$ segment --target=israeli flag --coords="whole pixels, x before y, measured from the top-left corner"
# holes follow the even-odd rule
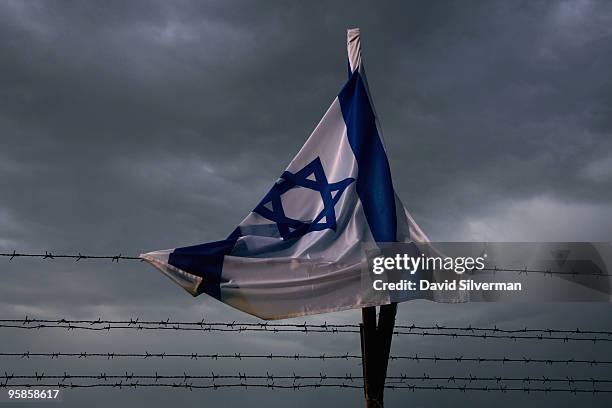
[[[362,66],[359,28],[347,31],[347,43],[350,72],[348,80],[302,148],[263,198],[225,240],[141,254],[141,258],[152,264],[194,296],[205,293],[240,310],[264,319],[277,319],[391,303],[388,295],[373,302],[362,295],[361,276],[365,261],[364,247],[387,242],[427,242],[427,238],[408,213],[394,191],[389,163]]]

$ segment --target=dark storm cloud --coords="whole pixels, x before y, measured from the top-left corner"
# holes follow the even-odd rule
[[[611,189],[591,176],[598,164],[610,161],[610,71],[612,59],[608,51],[610,6],[591,2],[498,4],[487,2],[468,8],[459,3],[337,7],[284,3],[276,7],[223,2],[174,6],[164,3],[102,3],[98,4],[10,2],[3,5],[2,132],[10,142],[3,155],[21,162],[10,182],[38,186],[14,197],[19,204],[24,222],[37,214],[37,196],[51,197],[45,216],[66,212],[66,217],[74,217],[75,206],[63,206],[62,197],[77,195],[86,218],[101,199],[107,206],[104,220],[119,214],[129,215],[133,195],[148,201],[166,170],[176,177],[189,179],[193,173],[176,165],[186,161],[216,168],[219,182],[209,200],[221,200],[241,189],[247,190],[228,220],[210,235],[221,236],[249,209],[304,140],[342,83],[345,73],[342,28],[358,22],[364,30],[365,58],[390,152],[397,189],[434,238],[445,239],[444,224],[465,232],[460,217],[474,216],[512,200],[525,201],[536,198],[608,205]],[[160,209],[179,208],[192,215],[190,204],[200,208],[195,218],[205,219],[207,204],[196,198],[208,186],[200,180],[188,187],[178,179],[174,191],[160,190],[155,198]],[[112,169],[118,162],[151,170],[148,179]],[[39,185],[41,171],[55,181],[47,187]],[[449,213],[448,200],[455,204]]]
[[[434,239],[609,240],[612,229],[612,53],[612,4],[603,1],[517,2],[388,2],[376,5],[359,2],[116,2],[72,2],[4,1],[0,5],[0,250],[42,250],[132,254],[222,238],[245,216],[301,146],[346,79],[344,28],[360,25],[369,82],[385,136],[397,191],[422,228]],[[243,320],[245,316],[207,298],[192,299],[147,265],[32,261],[4,263],[0,300],[2,315],[73,316],[87,317],[166,316],[189,319]],[[416,302],[400,306],[400,320],[449,323],[581,325],[583,312],[593,317],[593,326],[606,325],[607,306],[524,308],[434,305]],[[185,350],[218,348],[231,353],[244,346],[245,337],[225,340],[156,336],[82,337],[63,333],[50,336],[59,347],[74,348],[74,341],[84,350],[120,348],[139,352],[144,347]],[[358,350],[356,339],[295,337],[271,340],[265,336],[249,336],[248,343],[266,353],[271,345],[287,353]],[[118,402],[179,400],[191,404],[197,397],[158,393],[151,396],[116,394]],[[46,348],[44,342],[15,332],[4,342],[18,348]],[[397,352],[435,351],[438,344],[419,340],[395,343]],[[356,403],[361,395],[330,393],[325,396],[338,405]],[[447,404],[449,396],[431,398],[424,394],[410,400],[425,406]],[[359,313],[349,312],[311,319],[355,322]],[[230,398],[236,405],[248,397],[240,394],[213,394],[214,402]],[[296,404],[310,404],[323,394],[304,393]],[[263,393],[261,397],[283,407],[288,399]],[[462,402],[486,405],[493,397],[473,402],[467,395]],[[460,350],[467,355],[480,347],[473,343]],[[562,349],[542,348],[538,352],[563,353]],[[541,403],[559,404],[563,400],[541,399]],[[305,365],[304,372],[319,370],[317,365]],[[405,398],[398,394],[391,400],[399,404]],[[105,405],[105,393],[94,404]],[[508,407],[517,400],[503,399]]]

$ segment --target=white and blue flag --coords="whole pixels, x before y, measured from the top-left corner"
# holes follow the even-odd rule
[[[205,293],[238,309],[264,319],[276,319],[384,304],[391,302],[388,296],[373,303],[362,295],[361,274],[365,261],[364,246],[388,242],[428,241],[426,237],[408,213],[394,191],[389,164],[362,66],[359,28],[347,31],[349,78],[307,141],[265,196],[225,240],[147,253],[141,256],[194,296]]]

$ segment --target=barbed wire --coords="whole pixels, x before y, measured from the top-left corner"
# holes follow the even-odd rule
[[[394,385],[385,385],[385,388],[393,390],[401,390],[403,389],[413,391],[419,390],[438,391],[446,391],[450,390],[466,392],[469,391],[478,391],[489,392],[494,391],[503,393],[507,392],[542,393],[569,393],[573,394],[584,393],[591,393],[594,395],[600,393],[610,393],[612,390],[604,390],[595,388],[591,389],[579,389],[568,386],[568,388],[536,387],[509,387],[501,385],[494,387],[485,386],[481,387],[471,386],[454,386],[442,385],[428,386],[408,384],[400,385]]]
[[[9,258],[9,262],[16,258],[39,258],[44,260],[67,259],[75,259],[77,262],[81,260],[94,259],[100,260],[105,259],[114,262],[119,262],[119,260],[134,260],[143,261],[145,260],[137,256],[126,256],[121,253],[117,255],[84,255],[79,252],[76,254],[56,254],[51,251],[46,251],[44,253],[30,253],[16,252],[14,249],[13,252],[5,253],[0,253],[0,257]],[[604,277],[611,277],[612,273],[605,273],[601,270],[595,272],[563,271],[557,271],[549,269],[509,268],[494,266],[478,270],[478,272],[490,272],[494,273],[501,272],[514,272],[520,275],[536,274],[551,275],[591,276]],[[473,272],[469,272],[471,275]]]
[[[393,334],[398,336],[401,335],[434,336],[450,337],[454,339],[461,338],[478,338],[486,340],[489,339],[503,339],[516,341],[519,340],[546,340],[561,341],[565,343],[577,341],[585,341],[594,343],[601,342],[612,342],[612,338],[592,337],[586,337],[582,338],[578,337],[563,336],[529,335],[500,335],[483,333],[485,334],[468,334],[452,332],[453,333],[445,333],[422,331],[418,332],[408,331],[399,331],[394,331]]]
[[[149,325],[142,324],[132,325],[117,325],[109,324],[84,326],[79,324],[65,323],[35,324],[24,325],[22,324],[8,324],[0,323],[0,328],[13,328],[31,330],[33,329],[58,328],[73,330],[106,331],[122,329],[143,330],[163,330],[211,332],[244,332],[251,331],[277,333],[285,332],[302,333],[326,333],[330,334],[337,333],[359,333],[358,329],[325,329],[305,327],[297,328],[266,326],[255,327],[251,326],[244,326],[237,323],[226,323],[221,327],[212,327],[205,323],[200,327],[184,327],[177,324]]]
[[[157,373],[146,375],[127,372],[123,374],[108,374],[104,372],[96,374],[70,374],[66,372],[62,374],[47,374],[43,372],[32,374],[17,374],[4,372],[0,377],[7,385],[14,380],[34,380],[38,381],[49,380],[60,380],[64,382],[68,380],[124,380],[128,381],[133,380],[180,380],[185,383],[190,380],[226,380],[230,379],[247,380],[264,380],[268,381],[283,380],[316,380],[323,382],[332,380],[357,381],[363,380],[362,376],[347,373],[343,375],[330,375],[320,372],[315,375],[298,375],[294,373],[290,375],[280,375],[267,372],[263,374],[248,374],[241,372],[234,374],[216,374],[212,372],[208,374],[189,374],[185,372],[181,374],[161,374]],[[602,378],[577,378],[569,377],[559,378],[543,376],[508,377],[496,376],[474,376],[470,374],[466,376],[436,376],[425,373],[421,375],[408,375],[403,373],[385,377],[391,383],[401,383],[407,381],[443,381],[449,383],[460,381],[471,383],[476,382],[493,382],[497,383],[514,382],[542,384],[551,383],[588,383],[594,385],[612,383],[612,379]]]
[[[113,262],[119,262],[119,260],[136,260],[143,261],[142,258],[135,256],[125,256],[120,253],[117,255],[84,255],[80,253],[74,254],[55,254],[49,251],[45,251],[45,253],[19,253],[15,251],[11,253],[0,253],[0,257],[8,257],[10,261],[16,258],[40,258],[45,260],[64,259],[75,259],[77,262],[81,260],[94,259],[102,260],[103,259],[111,260]]]
[[[281,323],[259,322],[230,322],[208,321],[204,319],[197,321],[184,321],[167,319],[151,320],[135,318],[116,320],[108,320],[99,318],[95,320],[89,319],[42,319],[26,317],[19,319],[0,319],[0,323],[19,323],[23,325],[30,325],[38,323],[68,324],[108,325],[146,326],[150,325],[159,326],[185,326],[214,327],[234,327],[277,328],[320,329],[330,330],[337,329],[359,329],[360,324],[329,324],[325,322],[320,324],[308,323]],[[527,333],[565,334],[586,335],[594,334],[612,336],[612,330],[589,330],[577,328],[573,329],[535,328],[506,329],[495,327],[461,326],[449,326],[438,324],[422,325],[400,323],[395,325],[396,329],[418,330],[431,331],[429,330],[441,331],[484,332],[508,334]]]
[[[202,385],[187,383],[153,383],[125,382],[121,381],[113,383],[103,382],[84,384],[67,383],[63,382],[51,383],[16,383],[8,385],[0,382],[0,388],[51,388],[56,387],[62,389],[97,388],[129,389],[146,388],[170,388],[191,390],[206,389],[214,390],[228,388],[262,388],[270,390],[280,390],[284,389],[295,390],[315,389],[324,388],[363,389],[362,385],[342,383],[300,383],[278,384],[274,382],[260,383],[250,383],[246,382],[219,384],[214,383]],[[443,385],[438,384],[429,386],[424,385],[406,384],[397,385],[389,384],[384,387],[393,390],[404,390],[415,391],[419,390],[434,391],[453,391],[470,392],[474,391],[489,392],[507,392],[542,393],[546,394],[555,393],[586,394],[593,394],[612,393],[612,390],[594,388],[590,389],[573,388],[570,384],[567,388],[539,387],[511,387],[500,385],[495,387],[483,386],[479,387],[475,386]]]
[[[471,325],[465,326],[446,326],[437,324],[428,326],[411,324],[412,325],[404,325],[400,324],[395,326],[397,329],[422,330],[446,330],[472,332],[480,332],[503,333],[509,334],[518,333],[536,333],[561,334],[577,334],[586,335],[591,334],[612,336],[612,331],[608,330],[584,330],[579,328],[573,329],[532,328],[525,327],[520,329],[501,329],[496,326],[492,327],[475,327]]]
[[[185,321],[165,319],[153,320],[134,318],[118,320],[88,319],[40,319],[27,317],[20,319],[0,319],[0,327],[14,327],[14,325],[2,326],[3,323],[17,323],[23,326],[35,328],[52,327],[59,325],[64,328],[85,328],[79,324],[89,324],[88,329],[97,329],[106,330],[116,328],[130,327],[140,329],[146,329],[146,326],[153,326],[152,329],[167,328],[171,329],[197,327],[197,329],[232,328],[242,331],[248,331],[252,329],[272,331],[283,329],[298,329],[292,331],[334,332],[351,333],[358,332],[359,324],[329,324],[325,322],[321,324],[297,323],[242,322],[221,322],[201,320],[197,321]],[[460,326],[444,326],[436,323],[432,325],[400,324],[394,325],[397,330],[395,334],[406,334],[404,330],[413,331],[420,335],[429,335],[422,332],[439,331],[482,333],[519,334],[536,333],[557,334],[590,335],[594,334],[612,337],[612,330],[562,329],[540,328],[503,329],[496,326],[492,327]],[[533,336],[528,338],[540,338],[540,336]],[[524,336],[516,336],[516,338],[525,338]]]
[[[515,272],[520,275],[537,274],[547,275],[551,276],[556,275],[585,276],[608,277],[612,276],[612,273],[604,273],[601,269],[597,272],[580,272],[575,270],[567,271],[556,271],[548,269],[539,269],[517,268],[511,268],[499,267],[495,266],[491,268],[485,268],[477,270],[466,272],[469,274],[479,273],[484,271],[487,272],[497,273],[498,272]]]
[[[238,360],[247,359],[292,360],[296,361],[303,360],[318,360],[322,361],[347,360],[361,360],[361,355],[348,353],[342,354],[272,354],[225,353],[206,354],[202,353],[151,353],[147,351],[143,353],[87,352],[0,352],[0,357],[15,357],[23,359],[29,359],[33,357],[47,357],[51,359],[68,358],[86,359],[91,358],[103,358],[109,360],[124,358],[158,359],[175,358],[184,358],[192,360],[207,359],[213,360],[226,359],[234,359]],[[558,359],[527,357],[484,357],[446,356],[428,355],[422,356],[415,355],[390,355],[390,361],[405,360],[418,362],[431,361],[435,363],[440,362],[469,363],[499,363],[503,364],[510,363],[556,365],[586,365],[595,366],[612,364],[612,360],[580,359],[573,358],[567,359]]]
[[[24,383],[6,384],[0,383],[0,389],[5,388],[44,388],[55,387],[63,389],[70,388],[117,388],[121,389],[126,388],[177,388],[193,390],[194,389],[211,389],[234,388],[256,388],[279,389],[291,389],[298,390],[312,388],[343,388],[362,389],[362,385],[339,383],[309,383],[303,384],[297,383],[281,384],[277,384],[273,382],[255,383],[250,383],[243,381],[236,383],[207,384],[177,383],[153,383],[125,382],[121,381],[112,383],[107,382],[103,382],[84,384],[60,382],[54,383]]]
[[[16,324],[23,321],[18,319],[14,324],[1,323],[10,319],[0,320],[0,329],[1,328],[9,328],[29,330],[36,330],[50,328],[61,328],[69,331],[80,330],[97,331],[126,330],[152,331],[156,330],[198,332],[236,332],[301,333],[305,334],[310,333],[332,334],[345,333],[360,333],[356,327],[346,328],[329,327],[324,328],[311,326],[307,324],[290,327],[264,323],[258,324],[244,324],[233,322],[229,323],[215,322],[217,326],[213,326],[203,321],[197,326],[185,327],[179,324],[171,324],[167,321],[158,322],[156,326],[140,323],[126,324],[122,323],[118,324],[102,323],[98,321],[89,321],[88,325],[70,323],[64,319],[57,320],[52,323],[35,323],[29,319],[27,324]],[[496,334],[495,329],[491,329],[491,333],[483,332],[482,334],[466,333],[460,330],[443,329],[449,332],[440,332],[440,327],[432,332],[425,330],[415,330],[411,329],[394,330],[393,335],[399,336],[403,335],[422,336],[438,336],[454,338],[506,339],[515,341],[520,340],[548,340],[561,341],[565,343],[577,341],[584,342],[612,342],[612,337],[582,337],[553,335],[501,334]]]
[[[533,364],[540,364],[551,365],[560,364],[564,365],[577,364],[586,364],[592,366],[612,364],[612,361],[602,360],[595,360],[577,359],[573,358],[569,359],[553,359],[526,357],[524,356],[520,358],[514,357],[466,357],[462,356],[440,357],[436,355],[432,356],[420,356],[416,354],[413,356],[394,356],[392,355],[389,357],[391,361],[398,360],[409,360],[418,362],[422,361],[445,362],[468,363],[468,362],[485,363],[499,363],[503,364],[510,363]]]

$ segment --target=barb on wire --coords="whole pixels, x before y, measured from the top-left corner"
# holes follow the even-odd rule
[[[76,254],[56,254],[50,251],[45,251],[45,253],[31,253],[17,252],[14,250],[11,252],[0,253],[0,257],[7,257],[11,261],[16,258],[38,258],[46,260],[63,259],[75,259],[75,261],[79,261],[83,259],[105,259],[117,262],[120,260],[137,260],[142,261],[141,257],[133,256],[125,256],[120,253],[117,255],[84,255],[79,252]],[[612,276],[612,273],[604,273],[603,271],[593,272],[565,271],[556,271],[548,269],[508,268],[495,266],[481,269],[477,272],[490,272],[494,273],[503,272],[517,273],[520,275],[537,274],[541,274],[550,276],[557,275],[586,276],[599,276],[603,277],[608,276]]]
[[[183,358],[192,360],[205,359],[215,360],[224,359],[235,359],[239,360],[246,359],[285,360],[318,360],[322,361],[353,360],[361,360],[361,355],[348,353],[335,355],[323,354],[273,354],[213,353],[152,353],[147,351],[140,353],[94,352],[26,352],[0,352],[0,357],[13,357],[23,359],[28,359],[36,357],[43,357],[51,359],[68,358],[86,359],[91,358],[101,358],[109,360],[125,358],[159,359],[172,358]],[[584,365],[595,366],[612,364],[612,360],[582,359],[573,358],[563,359],[557,359],[533,357],[505,357],[455,356],[421,355],[415,354],[413,355],[390,355],[390,361],[403,360],[419,362],[425,362],[480,363],[498,363],[503,365],[513,363],[523,364],[564,365]]]

